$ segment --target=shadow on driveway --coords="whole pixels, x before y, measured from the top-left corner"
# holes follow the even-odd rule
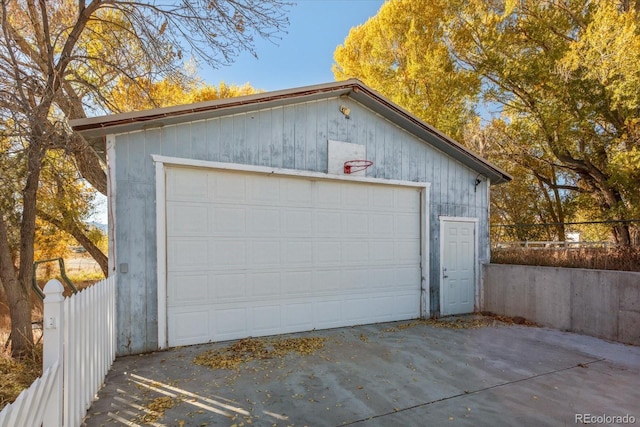
[[[445,322],[397,322],[294,334],[285,337],[324,337],[323,347],[312,354],[302,355],[295,352],[282,356],[268,355],[243,363],[236,369],[214,369],[193,363],[195,357],[211,350],[220,350],[233,343],[217,343],[179,348],[138,356],[123,357],[116,360],[98,397],[85,418],[85,426],[119,425],[190,426],[413,426],[422,425],[517,426],[574,425],[586,416],[633,417],[640,424],[640,347],[626,346],[589,337],[542,328],[507,325],[490,318],[464,317],[450,320],[456,328]],[[260,339],[270,344],[283,336]]]

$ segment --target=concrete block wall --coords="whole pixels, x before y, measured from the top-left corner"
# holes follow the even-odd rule
[[[482,310],[511,317],[520,316],[544,326],[588,335],[629,344],[640,345],[640,272],[631,272],[494,264],[485,264],[483,268],[483,287]]]

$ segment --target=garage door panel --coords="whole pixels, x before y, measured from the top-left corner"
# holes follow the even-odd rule
[[[174,285],[169,290],[168,298],[172,305],[182,305],[188,303],[195,303],[204,300],[209,300],[209,292],[213,290],[208,281],[208,274],[204,273],[171,273],[168,278]]]
[[[209,286],[214,291],[215,297],[215,301],[210,300],[206,303],[216,302],[215,303],[225,302],[227,300],[232,300],[247,297],[246,288],[246,278],[245,274],[239,274],[216,274],[212,279]]]
[[[387,188],[379,188],[375,190],[375,197],[372,198],[370,205],[367,207],[373,211],[381,210],[379,211],[393,211],[395,203],[395,190],[392,186]]]
[[[221,207],[217,209],[210,215],[213,223],[211,229],[216,234],[224,236],[231,234],[238,236],[244,236],[246,231],[246,208],[240,207],[233,207]],[[204,230],[207,228],[201,228],[200,234]]]
[[[375,268],[367,270],[367,283],[369,288],[376,289],[382,288],[384,289],[391,288],[395,282],[396,270],[395,268],[390,267],[388,268]]]
[[[169,169],[167,172],[167,184],[166,195],[167,201],[183,201],[206,200],[208,196],[208,184],[206,175],[203,175],[203,172],[198,170],[188,170],[184,169],[179,171],[175,169]]]
[[[381,240],[377,241],[369,242],[369,252],[371,257],[371,261],[378,263],[392,263],[396,260],[395,247],[395,243],[391,240]]]
[[[338,182],[272,175],[267,177],[248,173],[200,170],[180,179],[180,185],[168,184],[167,188],[180,188],[191,178],[207,183],[206,198],[201,198],[204,191],[201,187],[191,199],[175,194],[176,200],[167,202],[168,337],[170,346],[375,322],[415,318],[420,315],[420,221],[419,217],[420,193],[412,188],[348,182]],[[166,176],[180,177],[180,167]],[[205,218],[207,223],[198,231]]]
[[[212,308],[209,318],[209,329],[214,332],[213,336],[218,336],[227,339],[231,339],[230,337],[236,337],[240,334],[244,334],[248,329],[248,321],[249,309],[243,305],[238,305],[227,308],[222,307],[217,309]]]
[[[281,213],[285,220],[285,226],[284,230],[286,234],[298,236],[310,236],[313,229],[312,222],[313,217],[311,209],[297,209],[295,210],[285,210]]]
[[[315,207],[322,209],[335,209],[336,206],[340,206],[342,199],[340,183],[324,181],[316,181],[316,200]]]
[[[395,227],[394,232],[395,236],[404,238],[409,237],[414,238],[419,235],[420,225],[419,217],[418,219],[414,214],[403,214],[395,216]]]
[[[209,270],[211,265],[215,265],[223,269],[243,267],[247,264],[247,242],[230,239],[221,239],[217,240],[213,240],[209,242],[209,255],[208,264],[205,268]]]
[[[240,202],[244,202],[246,199],[246,176],[238,173],[230,173],[220,174],[209,172],[209,174],[213,176],[213,184],[208,197],[209,200],[220,204],[229,203],[234,204]]]
[[[314,182],[309,180],[280,178],[281,184],[281,188],[283,188],[283,193],[281,199],[287,206],[293,206],[310,207],[312,204],[312,186]]]
[[[171,265],[173,270],[181,270],[204,269],[205,272],[209,264],[208,253],[208,248],[209,244],[207,240],[202,238],[174,238],[170,240],[172,244],[168,246],[168,264]]]
[[[249,189],[248,192],[249,198],[254,204],[271,206],[280,204],[280,179],[273,177],[269,177],[249,176],[247,177]]]
[[[393,309],[395,320],[411,319],[416,317],[413,313],[421,307],[419,307],[420,303],[419,300],[416,300],[415,295],[411,292],[403,292],[399,291],[394,294],[393,301]]]
[[[313,247],[313,258],[315,265],[335,265],[339,263],[342,258],[341,242],[335,240],[331,241],[317,240],[317,243]]]
[[[268,297],[279,298],[281,291],[281,283],[282,281],[280,272],[267,271],[265,272],[255,272],[250,274],[250,285],[249,297],[254,298],[261,298]]]
[[[183,203],[177,204],[174,202],[167,205],[167,223],[172,226],[166,230],[169,236],[200,236],[208,231],[208,209],[207,205],[201,204],[191,204]]]
[[[281,296],[288,295],[292,297],[305,296],[311,296],[313,293],[312,282],[313,284],[312,271],[289,271],[281,273],[283,277],[282,292]]]
[[[263,239],[259,239],[249,243],[251,249],[248,264],[246,260],[239,260],[238,265],[242,267],[249,265],[255,266],[259,268],[262,268],[270,266],[277,269],[281,264],[282,260],[281,247],[281,242]]]
[[[378,238],[389,238],[395,236],[394,219],[394,215],[389,213],[374,214],[370,215],[369,228],[369,232],[373,235]]]
[[[247,222],[247,231],[250,235],[263,237],[266,236],[276,236],[281,234],[281,219],[280,210],[277,208],[257,207],[253,206],[247,212],[248,221]]]
[[[420,277],[421,271],[419,266],[409,266],[407,267],[397,267],[395,271],[394,286],[396,289],[403,288],[412,288],[415,284],[415,280],[416,276]]]
[[[368,285],[368,269],[357,268],[359,269],[344,269],[342,273],[342,289],[346,291],[359,290],[365,289]]]
[[[420,209],[420,204],[416,202],[419,201],[420,197],[419,192],[415,189],[409,189],[406,191],[399,191],[395,192],[395,204],[394,208],[400,210],[404,212],[410,212],[419,213]]]
[[[342,205],[345,209],[356,210],[367,210],[369,206],[369,189],[356,186],[342,186]]]
[[[285,328],[286,332],[295,332],[313,329],[313,304],[310,302],[298,302],[294,303],[284,304],[284,308]]]
[[[209,312],[207,309],[199,310],[190,309],[186,308],[170,308],[168,312],[169,317],[168,328],[168,333],[172,338],[172,345],[187,345],[206,342],[209,341],[209,337],[211,332],[209,326]]]
[[[316,237],[339,237],[343,235],[342,228],[342,214],[338,211],[327,210],[329,211],[321,211],[316,213]]]
[[[284,258],[288,264],[295,268],[303,266],[312,267],[313,263],[313,245],[311,241],[307,240],[299,240],[297,239],[292,241],[288,241],[284,243]]]
[[[368,248],[369,246],[368,241],[364,240],[356,241],[358,240],[346,240],[346,237],[344,242],[343,240],[342,256],[343,255],[342,259],[345,264],[358,264],[367,263],[369,260],[369,252]]]
[[[253,308],[252,313],[252,327],[253,335],[257,336],[275,334],[282,330],[281,313],[281,308],[280,304],[275,304],[271,305],[260,305]]]
[[[376,315],[370,309],[369,297],[358,297],[344,298],[342,309],[344,313],[343,318],[345,324],[353,324],[366,323],[368,318]]]
[[[420,257],[419,250],[420,244],[419,240],[415,239],[409,239],[407,240],[399,239],[395,241],[395,262],[399,264],[405,264],[409,263],[414,265],[417,260],[418,262]]]
[[[349,212],[344,214],[342,224],[342,235],[349,237],[355,237],[368,236],[369,234],[368,217],[360,213],[353,213]]]
[[[344,321],[342,317],[343,309],[342,300],[319,300],[314,307],[314,312],[315,324],[317,324],[319,328],[326,328],[344,326]]]
[[[381,296],[383,297],[372,298],[369,302],[369,308],[374,312],[377,317],[377,321],[385,321],[393,318],[394,310],[394,295]]]
[[[334,295],[341,290],[341,269],[328,269],[326,270],[315,270],[314,272],[312,286],[316,295]]]

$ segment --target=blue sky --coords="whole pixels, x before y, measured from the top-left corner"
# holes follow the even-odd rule
[[[300,0],[290,8],[288,15],[290,23],[286,34],[282,34],[282,40],[275,40],[276,44],[261,39],[256,41],[257,59],[249,53],[242,53],[232,65],[215,70],[200,69],[200,74],[209,84],[216,85],[222,81],[228,84],[239,84],[250,83],[254,88],[263,89],[267,91],[285,89],[335,81],[331,69],[335,48],[344,41],[351,28],[365,22],[370,17],[375,15],[384,1],[380,0]]]

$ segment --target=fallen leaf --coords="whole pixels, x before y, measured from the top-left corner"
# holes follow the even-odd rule
[[[209,367],[215,369],[227,369],[238,370],[242,364],[258,359],[269,359],[277,357],[283,357],[294,351],[301,355],[309,355],[314,353],[323,347],[327,338],[317,337],[304,337],[299,338],[256,339],[248,338],[240,340],[224,348],[206,351],[196,356],[193,361],[195,364]],[[270,375],[266,373],[266,378]]]

